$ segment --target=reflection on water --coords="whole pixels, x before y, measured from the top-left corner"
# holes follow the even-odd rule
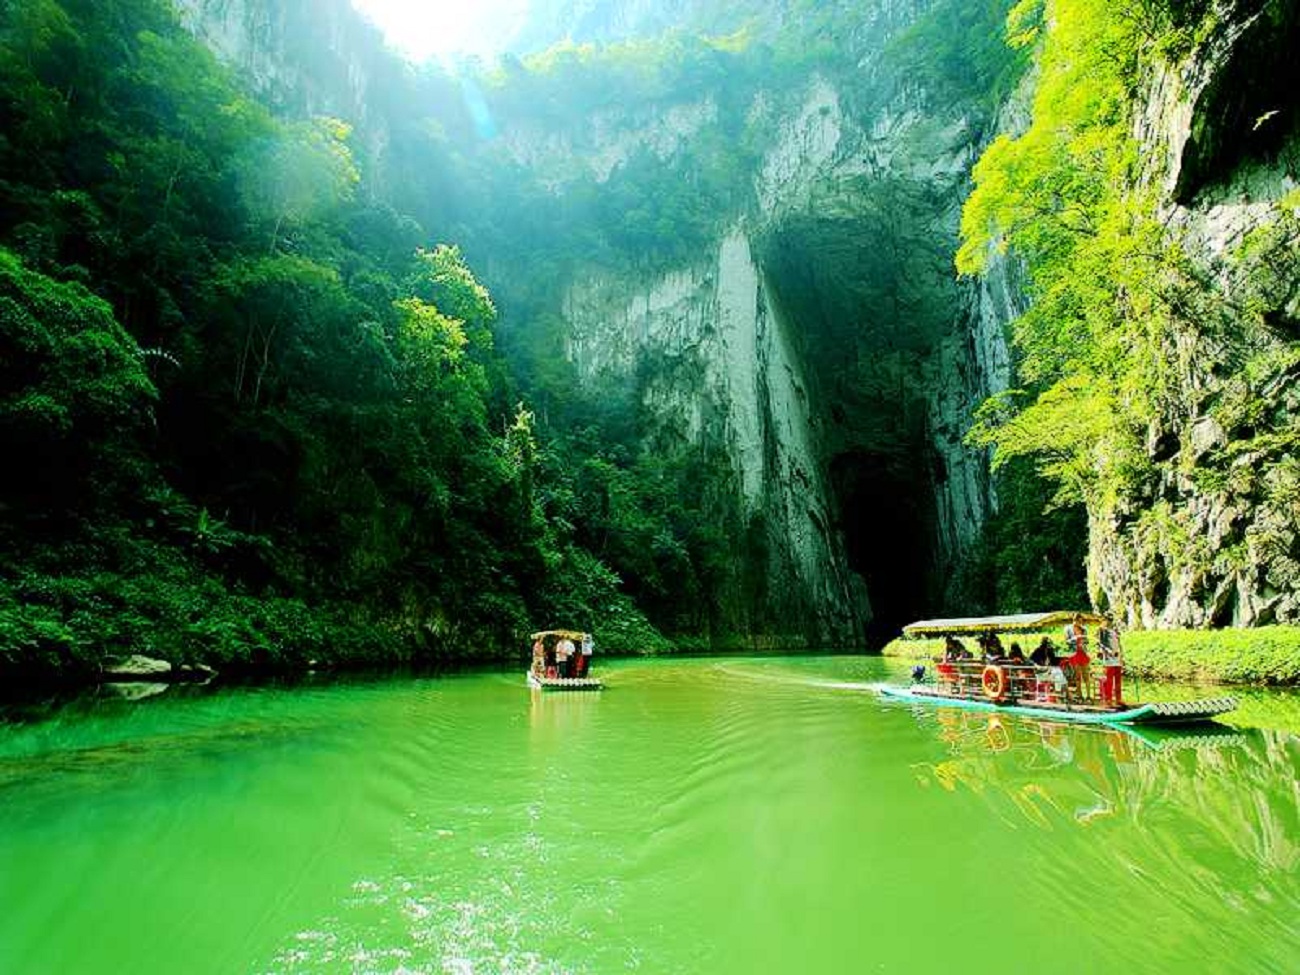
[[[1148,834],[1147,827],[1181,822],[1191,842],[1175,845],[1133,844],[1143,851],[1134,866],[1155,876],[1161,863],[1173,869],[1170,896],[1181,897],[1183,885],[1219,890],[1242,910],[1251,905],[1272,913],[1280,903],[1290,910],[1300,905],[1300,748],[1294,735],[1268,730],[1239,730],[1210,724],[1179,730],[1102,728],[941,709],[915,713],[918,724],[932,730],[945,749],[941,759],[914,764],[918,785],[951,793],[962,791],[980,797],[990,812],[1009,824],[1046,830],[1095,827],[1103,820],[1120,820],[1130,839]],[[1247,890],[1235,890],[1223,873],[1225,865],[1253,867]]]

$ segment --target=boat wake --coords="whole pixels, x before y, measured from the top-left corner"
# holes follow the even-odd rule
[[[811,685],[833,690],[844,690],[870,692],[878,692],[883,685],[879,682],[853,681],[808,681]]]
[[[814,687],[832,690],[873,691],[884,685],[880,682],[835,680],[790,674],[752,671],[730,665],[718,665],[715,669],[720,673],[750,681],[791,686]]]

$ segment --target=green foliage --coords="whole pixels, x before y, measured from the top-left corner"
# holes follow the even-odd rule
[[[597,556],[611,579],[616,579],[637,608],[661,629],[673,634],[721,636],[737,625],[729,616],[723,591],[735,550],[726,525],[714,523],[709,514],[719,509],[718,500],[730,492],[721,459],[683,450],[664,450],[658,455],[617,444],[615,430],[600,431],[588,425],[541,452],[537,482],[537,499],[559,538]],[[665,641],[637,625],[629,630],[643,635],[642,643],[660,653]],[[606,624],[598,615],[589,628],[597,629]]]
[[[1299,235],[1295,199],[1280,199],[1273,220],[1251,232],[1219,271],[1189,257],[1159,219],[1153,177],[1160,160],[1141,159],[1133,121],[1144,80],[1162,61],[1178,60],[1205,41],[1216,21],[1209,4],[1156,0],[1050,0],[1013,9],[1008,25],[1014,40],[1034,42],[1040,71],[1029,129],[994,140],[974,169],[975,188],[963,211],[958,271],[979,274],[1000,251],[1027,268],[1031,306],[1012,326],[1020,387],[985,402],[970,433],[971,443],[994,447],[994,468],[1016,461],[1028,462],[1055,487],[1054,506],[1081,505],[1130,557],[1131,582],[1109,582],[1108,597],[1136,606],[1141,585],[1159,593],[1173,572],[1197,586],[1264,568],[1285,575],[1296,556],[1294,541],[1276,527],[1295,524],[1295,505],[1273,486],[1290,483],[1290,462],[1300,443],[1294,400],[1277,396],[1293,379],[1299,358],[1292,305]],[[1220,511],[1250,511],[1250,529],[1230,524],[1212,546],[1185,495],[1193,488]],[[1231,617],[1232,605],[1213,610]]]
[[[517,119],[528,138],[536,130],[561,132],[574,151],[519,167],[490,142],[473,159],[474,181],[484,184],[483,212],[474,215],[481,247],[503,261],[526,253],[528,260],[510,263],[535,269],[528,277],[550,284],[554,269],[574,262],[640,270],[667,267],[716,246],[723,229],[721,221],[752,204],[752,181],[757,161],[750,104],[761,80],[770,82],[771,52],[740,33],[719,40],[682,33],[607,45],[565,43],[521,61],[507,58],[498,71],[484,80],[485,98],[494,113]],[[652,123],[668,130],[685,104],[698,116],[688,136],[667,147],[662,135],[629,146],[625,157],[610,164],[601,161],[589,129],[605,115],[663,120]],[[523,296],[520,287],[530,282],[503,282],[512,309],[540,312],[554,295]]]
[[[13,253],[0,246],[0,429],[10,461],[0,479],[2,495],[19,503],[9,516],[26,523],[65,516],[73,503],[88,507],[111,504],[137,482],[141,442],[157,392],[146,372],[142,351],[114,318],[110,307],[76,283],[61,283],[24,267]]]
[[[1028,15],[1026,5],[1041,6],[1041,0],[1021,0],[1008,11],[1010,0],[940,0],[931,4],[912,25],[891,40],[888,51],[908,77],[921,82],[938,103],[976,102],[989,111],[1000,105],[1013,88],[1027,65],[1029,58],[1020,50],[1025,46],[1023,21]],[[1007,29],[1012,44],[1003,43],[1003,22],[1018,25]]]
[[[1024,460],[1004,465],[994,483],[999,506],[986,523],[975,551],[969,554],[952,586],[947,602],[967,614],[1036,612],[1045,608],[1087,606],[1089,602],[1085,584],[1085,565],[1088,541],[1086,519],[1081,505],[1051,506],[1051,483],[1036,475]]]
[[[148,565],[124,565],[125,571],[97,570],[74,575],[22,571],[16,578],[0,578],[0,671],[34,679],[94,675],[108,657],[138,653],[183,664],[202,662],[226,670],[246,668],[300,669],[310,661],[322,666],[398,660],[410,655],[409,644],[401,635],[364,619],[353,619],[335,610],[310,607],[301,600],[268,594],[255,596],[230,589],[220,578],[195,572],[172,550],[135,544],[134,557],[149,556]]]
[[[1251,684],[1300,684],[1300,627],[1268,626],[1250,629],[1151,631],[1134,632],[1123,635],[1126,670],[1145,677],[1163,677],[1185,680]]]
[[[350,127],[336,119],[321,118],[284,126],[274,136],[249,146],[236,165],[240,196],[252,222],[258,224],[271,223],[269,250],[273,252],[279,247],[281,233],[309,223],[351,199],[354,188],[360,177],[347,144]]]
[[[650,650],[665,646],[608,566],[573,542],[573,528],[547,509],[542,437],[517,399],[494,347],[495,305],[455,246],[429,247],[419,222],[371,199],[366,160],[354,154],[347,126],[330,118],[278,121],[181,25],[165,0],[44,0],[0,6],[0,437],[12,463],[0,478],[0,672],[90,674],[108,654],[135,652],[232,668],[512,654],[518,635],[544,619],[608,631],[610,644]],[[391,136],[420,170],[410,183],[434,188],[452,150],[435,132],[395,126]],[[413,82],[425,93],[445,82],[428,75]]]
[[[620,579],[594,556],[579,547],[569,546],[559,555],[554,576],[554,588],[547,601],[559,618],[573,621],[588,628],[605,652],[632,654],[656,654],[670,649],[672,644],[654,628],[626,594],[620,591]]]
[[[1151,56],[1152,39],[1142,31],[1150,22],[1136,15],[1143,2],[1107,3],[1096,0],[1048,0],[1039,29],[1033,4],[1018,4],[1009,18],[1013,36],[1023,41],[1042,30],[1038,51],[1040,78],[1035,93],[1032,124],[1022,136],[996,138],[974,168],[975,187],[963,211],[957,267],[965,275],[983,271],[994,252],[1010,250],[1029,267],[1031,308],[1013,324],[1013,337],[1020,356],[1018,373],[1026,388],[1001,395],[983,407],[971,436],[974,443],[995,446],[995,466],[1017,457],[1035,457],[1039,471],[1058,485],[1057,501],[1105,504],[1145,477],[1149,465],[1140,444],[1150,420],[1181,393],[1182,374],[1168,352],[1182,326],[1176,313],[1180,289],[1189,273],[1156,219],[1153,195],[1136,187],[1137,146],[1132,133],[1133,96],[1143,58]]]

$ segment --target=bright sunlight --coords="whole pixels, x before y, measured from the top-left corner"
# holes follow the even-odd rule
[[[413,60],[419,61],[461,54],[492,55],[505,50],[522,25],[527,12],[528,0],[352,0],[355,7],[383,31],[389,45]]]

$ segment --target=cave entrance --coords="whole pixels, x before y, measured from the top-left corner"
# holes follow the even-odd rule
[[[932,186],[883,176],[852,185],[852,207],[826,207],[787,216],[760,247],[768,295],[797,336],[821,422],[820,433],[849,567],[864,580],[873,615],[866,632],[869,647],[879,647],[896,635],[901,625],[937,613],[943,572],[934,553],[939,550],[930,412],[933,355],[961,318],[961,300],[950,269],[956,226],[943,224]]]
[[[926,616],[932,601],[934,517],[922,457],[857,450],[836,455],[829,466],[832,488],[837,499],[848,564],[865,582],[874,615],[867,628],[868,647],[877,648],[896,636],[903,625]]]

